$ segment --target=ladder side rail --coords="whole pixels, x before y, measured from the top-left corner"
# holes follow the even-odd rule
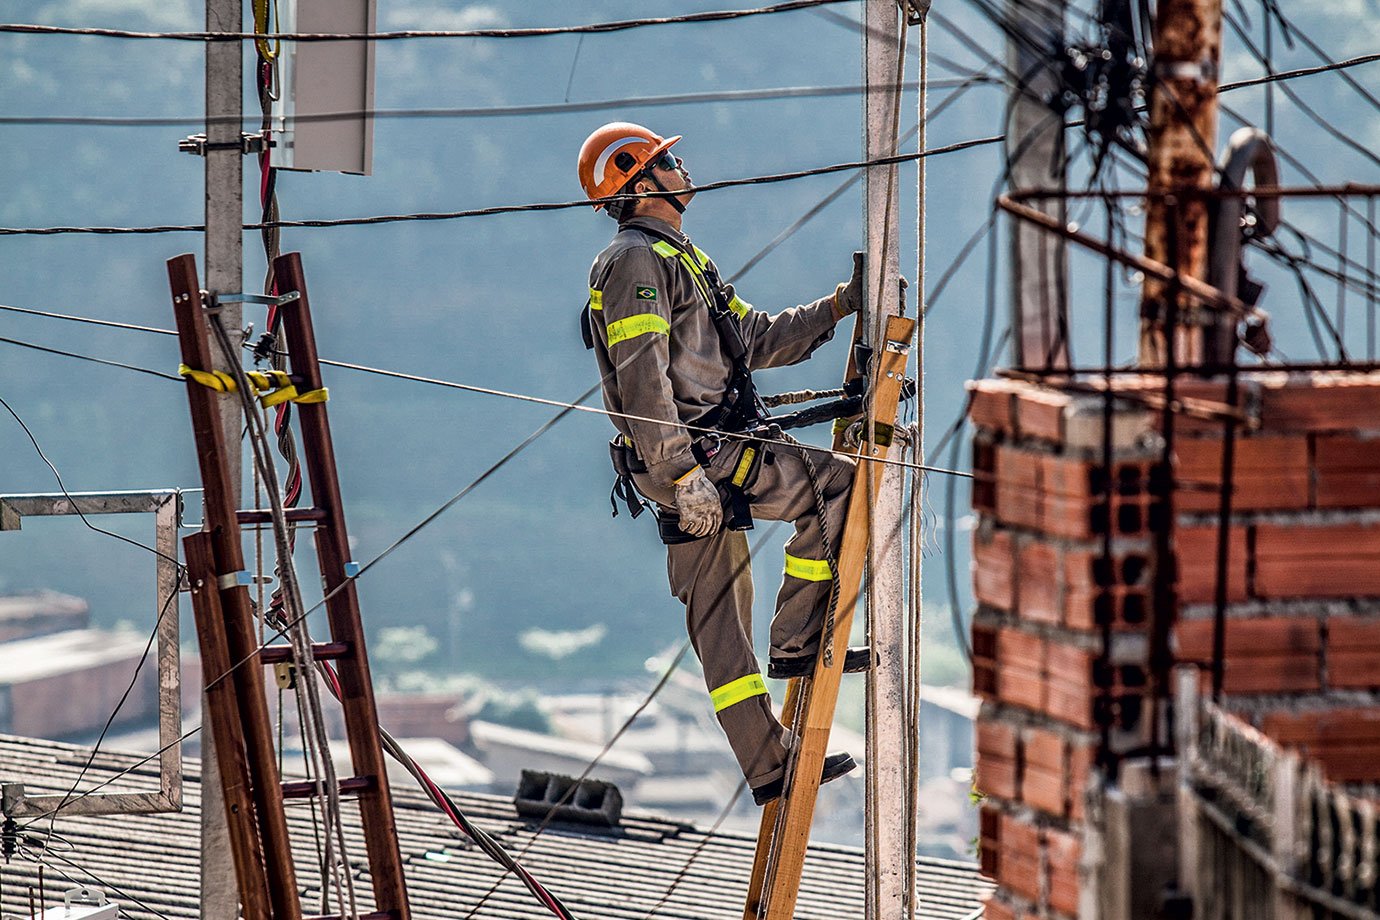
[[[224,786],[246,782],[252,797],[271,910],[266,916],[281,920],[299,920],[301,910],[283,802],[279,794],[279,779],[250,596],[246,585],[221,586],[220,575],[244,571],[245,561],[235,514],[237,497],[231,493],[228,457],[216,405],[217,398],[235,398],[189,381],[187,387],[193,430],[204,489],[206,542],[211,550],[210,585],[214,591],[229,660],[221,671],[205,671],[213,681],[228,673],[229,677],[216,685],[234,693],[234,717],[239,724],[243,747],[217,748]],[[194,255],[184,254],[168,261],[167,265],[183,364],[198,370],[214,366]],[[239,878],[246,911],[254,896],[249,890],[251,879]]]
[[[780,833],[772,836],[765,916],[769,920],[789,920],[793,916],[806,854],[822,768],[838,696],[844,657],[867,557],[873,500],[886,467],[867,458],[887,456],[889,447],[871,443],[866,431],[838,560],[839,585],[833,640],[836,650],[831,666],[825,667],[823,654],[818,657],[810,686],[793,774],[779,806],[784,810]],[[894,426],[915,320],[893,316],[887,321],[885,336],[874,352],[873,422],[878,426]]]
[[[258,831],[249,765],[245,755],[244,731],[240,721],[233,685],[227,680],[206,690],[206,712],[203,717],[215,739],[216,749],[221,768],[222,787],[232,859],[239,884],[242,911],[247,920],[271,917],[268,893],[270,889]],[[233,664],[228,647],[224,615],[216,586],[216,567],[210,533],[203,531],[188,535],[184,540],[187,572],[200,650],[203,673],[213,678],[228,671]]]
[[[767,849],[764,843],[769,842],[774,830],[780,800],[776,800],[764,806],[759,823],[758,846],[749,883],[748,893],[743,916],[745,920],[756,920],[760,909],[767,868]],[[865,328],[864,313],[860,311],[854,315],[853,330],[847,355],[843,379],[845,387],[856,378],[860,376],[856,361],[856,347],[863,338]],[[794,678],[788,682],[786,694],[782,706],[781,722],[788,726],[794,722],[801,699],[802,688],[800,679]],[[846,449],[844,433],[848,419],[841,419],[835,422],[833,449],[839,451]]]
[[[377,909],[406,920],[410,912],[385,760],[379,738],[379,723],[367,655],[357,590],[345,573],[350,551],[326,403],[300,403],[297,408],[304,458],[314,505],[325,513],[326,519],[314,532],[326,595],[326,608],[333,640],[349,644],[349,651],[337,661],[342,707],[355,775],[373,777],[376,782],[357,794]],[[275,260],[275,274],[283,293],[298,292],[298,300],[285,304],[283,325],[292,371],[300,380],[298,389],[305,392],[323,387],[300,253],[288,253]]]

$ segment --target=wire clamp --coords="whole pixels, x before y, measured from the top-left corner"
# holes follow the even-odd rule
[[[252,585],[253,580],[250,574],[246,569],[240,571],[224,574],[217,577],[217,585],[220,590],[227,590],[235,587]]]
[[[931,0],[897,0],[898,6],[907,19],[907,25],[920,25],[925,21],[931,6]]]
[[[204,157],[209,151],[236,150],[245,155],[258,154],[277,145],[266,133],[257,134],[241,133],[239,141],[225,141],[209,142],[206,133],[197,133],[189,136],[178,141],[178,149],[183,152]]]

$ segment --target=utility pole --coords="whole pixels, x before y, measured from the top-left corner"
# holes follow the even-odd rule
[[[902,525],[903,477],[898,468],[889,466],[881,477],[872,522],[868,561],[869,638],[882,663],[867,673],[866,838],[867,917],[871,920],[896,920],[905,916],[908,882],[915,856],[903,818],[909,786],[906,767],[908,747],[917,740],[908,737],[905,713],[906,676],[903,529]],[[896,154],[905,56],[901,41],[901,11],[896,0],[866,0],[863,36],[864,81],[867,88],[864,117],[864,157],[868,160]],[[865,173],[866,330],[868,342],[876,346],[882,341],[886,318],[900,314],[901,294],[899,251],[900,214],[898,166],[870,166]],[[859,476],[859,489],[878,480]]]
[[[1007,21],[1011,29],[1007,42],[1008,69],[1021,81],[1012,90],[1010,122],[1006,145],[1009,168],[1008,186],[1012,192],[1034,189],[1061,190],[1065,187],[1066,146],[1061,108],[1050,104],[1061,90],[1059,58],[1052,53],[1064,45],[1064,0],[1006,0]],[[1014,363],[1018,367],[1059,368],[1068,367],[1068,257],[1066,240],[1028,221],[1016,220],[1011,221],[1009,241]],[[1030,200],[1028,205],[1054,217],[1063,225],[1067,223],[1067,201],[1059,197]]]
[[[206,42],[205,87],[205,278],[210,291],[220,294],[243,291],[243,178],[242,155],[243,43],[238,40]],[[236,920],[239,914],[238,891],[233,861],[226,857],[231,850],[212,732],[203,732],[201,894],[202,920]],[[233,446],[227,453],[231,494],[238,497],[242,491],[241,410],[234,394],[221,394],[219,400],[225,444]],[[206,0],[206,31],[237,33],[244,29],[242,0]],[[239,303],[222,303],[222,321],[236,347],[234,356],[213,351],[215,369],[227,370],[231,362],[237,362],[243,326],[242,308]],[[203,693],[203,718],[210,711]]]
[[[1148,143],[1149,196],[1146,221],[1145,256],[1196,280],[1207,279],[1209,244],[1209,201],[1192,190],[1213,187],[1218,106],[1217,94],[1221,40],[1222,0],[1162,0],[1157,11],[1154,32],[1154,72]],[[1204,358],[1203,324],[1193,318],[1207,307],[1183,295],[1181,287],[1147,276],[1143,289],[1140,333],[1139,364],[1149,367],[1163,367],[1167,357],[1167,302],[1177,286],[1176,365],[1200,363]]]

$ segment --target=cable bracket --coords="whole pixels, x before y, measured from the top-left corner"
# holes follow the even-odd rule
[[[203,292],[203,301],[208,307],[212,307],[227,303],[250,303],[274,306],[280,306],[300,300],[301,296],[300,291],[291,291],[281,295],[271,295],[243,292],[218,293],[210,292]]]
[[[265,149],[275,147],[276,143],[266,132],[258,134],[242,133],[238,141],[209,141],[205,133],[194,134],[178,141],[178,149],[183,152],[204,157],[209,151],[236,150],[245,155],[262,153]]]
[[[920,25],[925,21],[931,6],[931,0],[897,0],[898,6],[903,14],[907,16],[907,25]]]

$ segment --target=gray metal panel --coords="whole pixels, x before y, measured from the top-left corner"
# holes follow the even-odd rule
[[[369,41],[291,42],[284,45],[283,97],[277,108],[277,125],[281,130],[271,157],[276,167],[298,170],[329,171],[368,175],[372,172],[374,81],[374,43]],[[294,14],[285,3],[283,13],[292,21],[291,32],[365,33],[375,31],[376,0],[296,0]],[[339,112],[339,117],[318,117]],[[299,121],[298,115],[311,116]]]

